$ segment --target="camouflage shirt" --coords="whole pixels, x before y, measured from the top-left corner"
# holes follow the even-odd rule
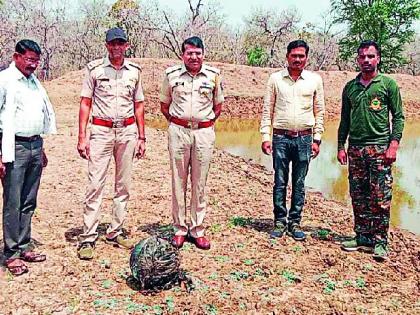
[[[343,149],[348,136],[350,145],[386,145],[392,140],[400,141],[404,125],[404,117],[400,92],[396,82],[392,78],[379,74],[366,87],[360,83],[360,73],[356,78],[347,83],[343,91],[342,98],[341,120],[338,131],[338,150]],[[389,119],[389,112],[392,116],[392,131]]]

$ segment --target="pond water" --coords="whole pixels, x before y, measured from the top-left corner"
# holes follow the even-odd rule
[[[415,158],[420,157],[420,122],[411,122],[406,124],[401,145],[397,155],[397,160],[394,166],[393,173],[394,178],[391,222],[392,226],[399,226],[410,231],[420,234],[420,169]],[[342,202],[350,206],[350,199],[348,191],[348,177],[347,166],[341,166],[336,159],[336,137],[338,122],[327,123],[319,156],[311,162],[309,171],[306,180],[306,186],[310,189],[321,192],[327,198]],[[218,121],[216,128],[216,146],[220,149],[263,165],[268,169],[272,169],[272,161],[271,156],[264,155],[261,151],[261,137],[259,131],[259,120],[244,120],[235,119],[231,120]],[[151,121],[149,126],[160,128],[164,128],[166,123],[159,121]]]

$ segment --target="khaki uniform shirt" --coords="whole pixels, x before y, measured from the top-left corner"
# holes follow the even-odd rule
[[[140,101],[144,101],[144,97],[141,80],[141,69],[139,65],[125,59],[122,67],[118,70],[112,65],[108,57],[90,62],[87,66],[81,94],[82,97],[91,98],[93,102],[92,107],[92,116],[106,119],[115,120],[122,119],[134,116],[134,102]]]
[[[162,85],[160,93],[160,101],[166,104],[170,104],[169,110],[169,114],[174,117],[191,121],[206,121],[214,119],[215,115],[213,110],[213,106],[222,103],[224,99],[222,88],[220,71],[216,68],[203,64],[201,70],[196,76],[192,76],[187,70],[184,65],[180,65],[168,68],[165,72],[165,76]]]
[[[321,139],[324,128],[324,113],[325,111],[323,85],[322,78],[314,72],[303,70],[300,76],[296,82],[291,78],[287,69],[271,74],[268,81],[267,88],[264,100],[260,131],[262,135],[262,141],[271,141],[271,127],[279,129],[283,129],[297,131],[313,128],[313,137],[317,140]]]

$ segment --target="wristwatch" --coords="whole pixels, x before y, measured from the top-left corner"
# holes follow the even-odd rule
[[[314,138],[313,142],[319,145],[321,145],[321,142],[323,141],[315,139]]]

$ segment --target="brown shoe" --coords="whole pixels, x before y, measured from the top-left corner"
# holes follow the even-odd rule
[[[210,245],[210,241],[204,237],[199,237],[197,238],[193,238],[194,244],[195,244],[197,248],[205,250],[209,250],[211,246]]]
[[[183,247],[183,245],[186,240],[186,236],[182,235],[175,235],[172,240],[172,245],[177,248],[178,248],[178,249]]]

